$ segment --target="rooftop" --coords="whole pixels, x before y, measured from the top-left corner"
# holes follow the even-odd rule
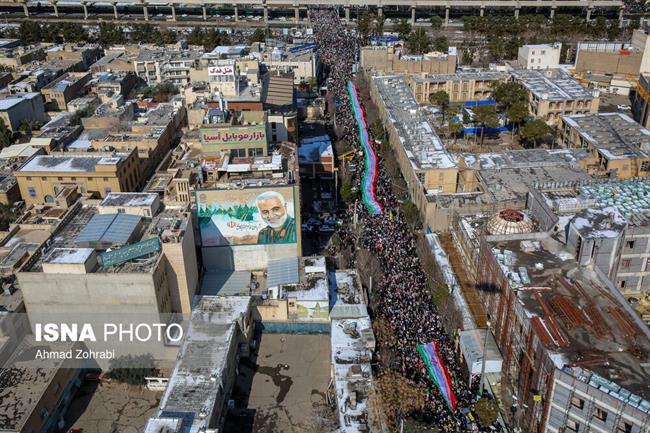
[[[158,195],[154,193],[123,192],[118,193],[116,192],[111,192],[101,201],[100,206],[122,206],[129,207],[152,206],[158,199]]]
[[[68,155],[64,156],[52,155],[37,155],[30,159],[16,171],[21,173],[38,172],[95,172],[97,167],[101,165],[116,166],[126,158],[129,154],[115,153],[110,156],[106,155]]]
[[[570,253],[563,249],[562,243],[550,237],[543,237],[535,240],[486,240],[502,270],[508,279],[510,289],[514,291],[519,304],[557,368],[579,364],[606,378],[610,379],[631,392],[646,399],[650,398],[650,371],[647,366],[650,352],[650,342],[647,329],[615,288],[603,285],[592,269],[579,267]]]
[[[550,69],[546,70],[515,70],[511,71],[512,76],[523,84],[525,88],[536,97],[543,100],[559,101],[568,100],[581,100],[592,99],[598,96],[598,92],[590,90],[583,86],[568,73],[559,69]]]
[[[496,152],[469,154],[471,153],[459,154],[463,158],[465,165],[476,170],[488,169],[523,168],[528,167],[559,166],[567,166],[572,167],[576,166],[579,160],[591,155],[591,153],[583,149],[527,149],[523,150],[511,150]]]
[[[233,344],[237,344],[236,332],[238,327],[237,322],[245,318],[248,314],[250,307],[250,297],[244,296],[220,297],[199,297],[192,311],[189,326],[178,356],[178,360],[160,404],[159,418],[182,418],[186,433],[198,433],[203,428],[213,427],[210,423],[213,417],[213,410],[221,410],[221,407],[215,408],[217,397],[226,380],[221,377],[228,369],[228,354]]]
[[[531,186],[536,182],[578,182],[583,181],[587,182],[591,180],[590,176],[581,169],[568,166],[549,166],[482,170],[478,171],[477,174],[484,188],[487,195],[495,201],[520,200],[525,198]]]
[[[624,159],[638,157],[650,157],[650,132],[624,113],[599,113],[597,114],[566,116],[562,116],[562,120],[580,134],[587,143],[596,148],[609,160],[614,159]]]
[[[329,299],[329,290],[326,266],[324,257],[320,256],[312,257],[292,257],[269,260],[267,275],[267,288],[280,287],[278,297],[283,298],[287,298],[291,297],[300,300],[310,300],[317,301]]]
[[[456,167],[456,160],[448,153],[425,112],[418,105],[411,90],[401,76],[377,76],[372,78],[376,86],[390,121],[396,129],[405,152],[415,170],[425,170],[439,168],[451,168]]]
[[[441,83],[451,81],[470,81],[468,80],[482,81],[503,80],[507,78],[507,74],[502,72],[485,70],[487,71],[459,71],[454,74],[431,74],[419,75],[413,74],[412,79],[416,82],[420,82]]]
[[[40,365],[47,365],[47,367],[38,368],[34,366],[34,360],[33,351],[40,349],[61,351],[71,349],[73,343],[59,343],[47,346],[37,343],[31,339],[25,338],[0,371],[0,430],[21,431],[55,376],[65,361],[52,359],[45,362],[38,360]]]

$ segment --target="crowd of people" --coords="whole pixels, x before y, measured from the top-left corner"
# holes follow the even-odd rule
[[[386,323],[392,336],[390,341],[379,341],[384,345],[388,344],[393,361],[386,368],[391,368],[428,390],[425,407],[411,416],[434,426],[443,432],[480,431],[479,427],[463,415],[476,401],[477,383],[469,384],[465,378],[452,341],[444,331],[429,289],[424,271],[416,250],[416,244],[405,220],[400,216],[398,199],[392,192],[390,177],[380,159],[377,186],[377,197],[384,211],[381,215],[371,215],[360,201],[349,206],[345,213],[348,223],[356,213],[362,227],[362,233],[358,238],[359,247],[366,249],[378,259],[384,275],[382,283],[373,288],[376,298],[374,320],[381,320]],[[333,8],[319,8],[309,10],[309,18],[314,31],[319,56],[328,73],[327,88],[332,95],[335,106],[334,123],[339,137],[351,143],[354,148],[360,149],[355,122],[346,91],[346,80],[354,79],[353,68],[357,60],[359,40],[341,24],[337,10]],[[458,404],[456,413],[452,413],[429,378],[424,364],[417,353],[416,344],[438,341],[443,360],[450,372]],[[355,237],[349,229],[350,223],[339,230],[343,245],[353,245]],[[364,164],[362,158],[358,156],[357,166]],[[487,431],[498,431],[499,427],[490,427]],[[354,182],[358,185],[359,179],[355,178]]]

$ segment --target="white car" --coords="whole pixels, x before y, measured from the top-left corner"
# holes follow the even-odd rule
[[[631,109],[632,108],[628,105],[617,105],[618,110],[625,111],[630,111]]]

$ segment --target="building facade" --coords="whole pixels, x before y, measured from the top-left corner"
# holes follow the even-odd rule
[[[556,43],[552,44],[524,45],[518,49],[518,64],[525,69],[533,69],[537,70],[544,69],[551,69],[558,68],[560,61],[560,56],[562,45],[561,43]]]

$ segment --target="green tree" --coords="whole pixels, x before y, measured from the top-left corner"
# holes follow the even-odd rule
[[[417,207],[413,202],[409,201],[405,201],[400,205],[400,210],[404,218],[404,219],[411,228],[419,227],[420,223],[420,215],[419,211]]]
[[[447,108],[449,107],[449,96],[447,92],[443,90],[437,91],[429,95],[429,101],[432,105],[437,106],[440,110],[442,116],[443,124],[445,120]]]
[[[119,45],[126,43],[126,38],[124,34],[123,28],[112,23],[100,23],[99,26],[98,41],[101,46]]]
[[[381,36],[383,35],[386,18],[382,15],[383,16],[377,16],[374,21],[374,34],[377,36]]]
[[[349,180],[344,180],[341,186],[340,193],[342,200],[346,202],[352,202],[357,198],[358,194],[358,189],[354,188],[352,184]]]
[[[158,102],[168,102],[172,96],[179,93],[179,89],[173,84],[169,82],[164,82],[154,86],[150,86],[146,87],[143,91],[143,98],[152,98]]]
[[[158,28],[150,24],[137,24],[133,26],[133,29],[130,35],[130,40],[135,43],[158,43],[160,38],[160,33]]]
[[[443,23],[443,19],[440,16],[436,15],[432,15],[430,19],[431,24],[433,29],[437,29],[441,28]]]
[[[42,41],[42,37],[43,37],[41,25],[35,21],[22,21],[19,27],[18,31],[18,35],[22,42],[28,44]]]
[[[450,136],[454,138],[454,144],[456,143],[457,137],[461,134],[463,130],[463,126],[461,122],[453,121],[448,123],[448,132]]]
[[[265,42],[266,38],[266,32],[261,28],[257,28],[248,39],[248,43],[251,44],[257,42]]]
[[[541,119],[533,119],[525,124],[520,130],[520,136],[526,145],[533,148],[537,147],[537,141],[552,133],[552,128],[548,125]]]
[[[484,106],[479,106],[474,109],[474,123],[481,126],[480,143],[481,147],[483,145],[484,137],[484,132],[485,128],[495,128],[499,126],[499,118],[496,109],[494,105],[482,105]]]
[[[59,23],[59,34],[65,42],[77,42],[86,41],[90,38],[87,31],[80,23],[71,23]]]
[[[14,142],[13,135],[12,131],[7,127],[3,119],[0,119],[0,148],[4,148],[11,145]]]
[[[190,33],[188,35],[186,40],[189,45],[203,45],[203,29],[200,27],[194,27]]]
[[[423,54],[429,52],[431,47],[431,40],[426,31],[422,28],[418,28],[412,32],[408,39],[407,44],[410,52],[414,54]]]
[[[367,43],[368,38],[371,33],[373,27],[372,23],[373,19],[373,16],[367,12],[365,12],[357,19],[357,29],[361,38],[363,43]]]
[[[170,29],[161,29],[159,33],[159,39],[157,43],[159,45],[163,45],[174,44],[178,42],[178,34],[174,31]]]
[[[475,405],[475,411],[478,419],[478,423],[484,428],[486,428],[491,425],[497,420],[499,412],[499,408],[495,400],[491,400],[487,398],[481,398]]]
[[[381,119],[377,118],[370,126],[370,130],[372,135],[375,140],[378,140],[383,142],[385,139],[386,131],[382,122]]]
[[[467,65],[471,65],[473,61],[473,55],[471,50],[470,49],[466,49],[462,51],[462,64]]]
[[[508,82],[504,82],[496,84],[493,89],[492,92],[493,97],[497,103],[499,109],[505,111],[509,110],[514,104],[528,101],[528,95],[526,91],[519,83],[512,81]]]
[[[511,105],[508,109],[506,113],[509,120],[513,125],[512,133],[514,137],[515,127],[518,127],[528,117],[529,113],[528,105],[527,101],[518,101]]]
[[[412,30],[412,27],[408,20],[404,19],[400,19],[396,25],[394,29],[397,32],[400,39],[405,40],[407,39]]]
[[[12,211],[10,206],[5,204],[0,203],[0,231],[9,231],[9,225],[15,221],[16,215]]]
[[[447,53],[447,52],[449,48],[449,43],[448,39],[444,36],[439,36],[434,39],[433,43],[433,47],[435,51],[444,52],[442,53]]]

